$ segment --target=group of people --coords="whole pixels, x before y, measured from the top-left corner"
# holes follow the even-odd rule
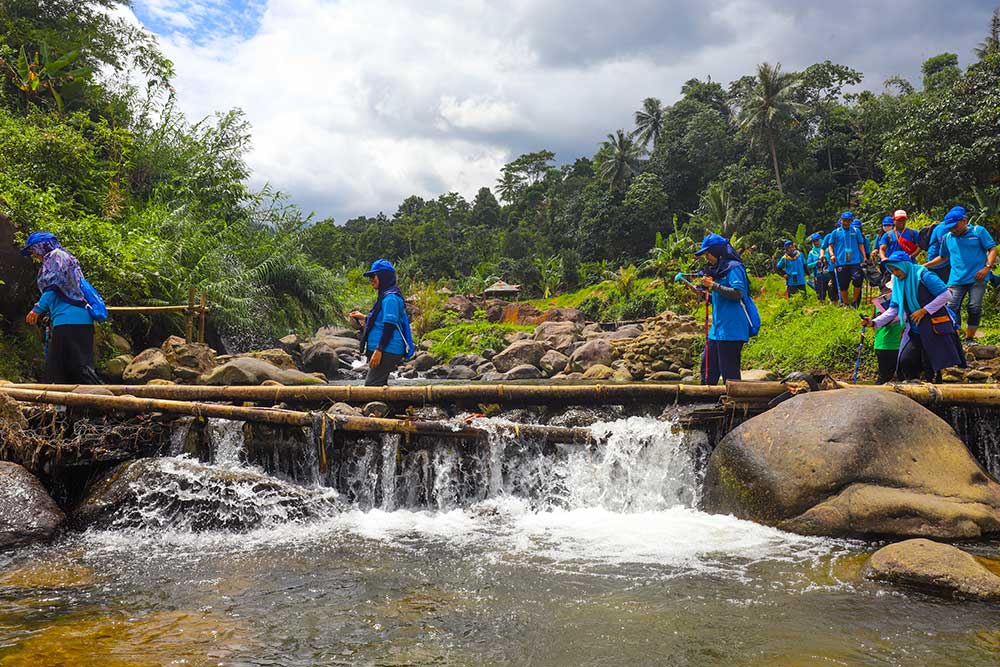
[[[943,368],[966,365],[959,335],[963,302],[966,310],[965,344],[972,343],[981,320],[983,298],[997,260],[997,246],[986,227],[970,224],[966,210],[958,205],[948,212],[943,220],[920,233],[907,227],[908,214],[902,209],[882,219],[882,231],[873,245],[863,232],[861,223],[849,210],[841,214],[838,226],[827,234],[812,233],[808,256],[803,256],[792,241],[783,241],[783,254],[775,265],[785,278],[789,296],[813,286],[820,302],[825,300],[859,308],[867,271],[880,293],[873,299],[874,315],[863,318],[863,325],[876,328],[875,347],[879,361],[878,381],[919,379],[932,380]],[[926,259],[921,265],[916,258],[926,250]]]

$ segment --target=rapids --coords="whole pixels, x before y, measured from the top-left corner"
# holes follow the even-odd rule
[[[487,443],[407,443],[398,435],[358,439],[336,470],[321,471],[314,448],[303,447],[293,476],[249,458],[241,423],[213,419],[208,428],[212,453],[206,464],[181,456],[164,458],[162,466],[196,478],[143,490],[150,499],[182,493],[216,494],[231,513],[251,507],[262,519],[249,531],[193,530],[212,518],[150,504],[128,526],[65,535],[55,543],[0,555],[0,665],[660,665],[994,665],[1000,657],[1000,611],[985,605],[962,604],[895,592],[861,580],[857,573],[872,544],[802,537],[698,509],[703,438],[652,418],[630,417],[592,424],[598,445],[553,447],[493,431]],[[319,513],[311,521],[286,521],[272,499],[207,481],[218,471],[262,473],[289,494],[307,491],[327,505],[334,494],[342,511]],[[173,451],[179,454],[186,434],[175,434]]]

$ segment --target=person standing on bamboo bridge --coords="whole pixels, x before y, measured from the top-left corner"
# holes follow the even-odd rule
[[[703,271],[702,285],[708,290],[712,309],[711,327],[708,333],[702,359],[702,384],[716,385],[720,377],[724,380],[741,380],[741,354],[744,344],[760,330],[760,319],[757,309],[750,295],[748,277],[740,256],[727,239],[717,234],[709,234],[703,239],[701,247],[694,255],[704,257],[709,263]]]
[[[366,316],[355,310],[350,315],[351,320],[362,330],[361,350],[367,354],[369,369],[364,386],[384,386],[388,384],[389,376],[405,358],[411,357],[415,351],[409,322],[402,293],[397,284],[397,275],[394,267],[388,260],[379,259],[372,264],[370,270],[364,274],[378,294],[375,304]]]
[[[102,384],[94,368],[94,312],[89,303],[88,292],[94,290],[84,279],[78,260],[62,246],[54,235],[48,232],[33,232],[28,238],[25,246],[20,252],[22,256],[29,256],[41,264],[36,279],[41,296],[24,320],[33,327],[45,315],[51,322],[51,334],[47,344],[45,371],[46,382],[61,384]]]

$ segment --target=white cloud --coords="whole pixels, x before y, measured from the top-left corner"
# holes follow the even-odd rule
[[[758,61],[780,61],[790,70],[829,58],[864,70],[875,88],[908,57],[914,72],[920,60],[895,49],[888,52],[861,32],[865,26],[823,10],[802,10],[788,0],[731,0],[706,11],[704,3],[692,1],[613,3],[595,0],[556,2],[465,0],[427,0],[417,3],[378,0],[267,0],[254,31],[220,27],[219,16],[239,14],[242,22],[263,0],[251,0],[241,14],[234,0],[139,0],[138,14],[168,21],[178,12],[195,23],[196,30],[159,29],[163,51],[175,62],[179,104],[194,118],[236,107],[244,109],[253,127],[253,148],[248,159],[257,187],[267,181],[322,217],[333,214],[339,219],[392,211],[408,195],[434,196],[452,190],[471,197],[481,185],[493,185],[502,165],[520,153],[549,147],[561,162],[592,154],[607,133],[629,124],[643,97],[656,96],[670,103],[686,79],[710,77],[724,83],[751,72]],[[955,35],[939,28],[940,36],[919,35],[922,50],[957,50]],[[909,15],[905,4],[874,17],[861,6],[858,12],[872,21],[892,22],[894,14]]]

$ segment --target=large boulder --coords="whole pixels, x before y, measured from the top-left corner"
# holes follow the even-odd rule
[[[134,358],[132,355],[124,354],[115,357],[107,361],[103,370],[107,378],[116,383],[122,380],[123,376],[125,370]]]
[[[802,534],[839,536],[860,535],[926,537],[945,539],[977,538],[1000,532],[1000,485],[985,473],[947,423],[924,407],[901,395],[879,389],[851,389],[808,393],[791,398],[776,407],[739,425],[720,442],[709,459],[704,486],[704,508],[712,513],[727,513]]]
[[[580,310],[573,308],[556,307],[545,311],[537,318],[541,322],[572,322],[581,324],[586,320],[583,314]]]
[[[544,373],[550,377],[563,371],[566,367],[569,361],[569,357],[558,351],[553,349],[546,352],[540,359],[539,366]]]
[[[21,466],[10,462],[0,462],[0,550],[15,547],[50,538],[65,519],[65,515],[35,476]]]
[[[173,458],[144,458],[120,464],[92,485],[71,516],[72,523],[79,527],[130,529],[204,531],[211,530],[242,531],[279,526],[289,522],[302,522],[333,514],[337,507],[333,494],[297,486],[246,468],[205,465],[192,460]]]
[[[475,306],[469,298],[463,295],[455,295],[449,297],[441,309],[446,312],[454,312],[461,319],[472,319],[476,309]]]
[[[200,383],[208,385],[259,385],[267,380],[272,380],[285,385],[301,385],[322,384],[322,380],[316,377],[297,370],[280,368],[261,359],[246,357],[241,357],[232,360],[214,369],[200,378]]]
[[[956,547],[924,539],[911,539],[884,547],[871,556],[863,571],[867,578],[899,585],[916,587],[931,593],[959,598],[968,598],[991,601],[1000,601],[1000,578],[970,554]]]
[[[164,352],[168,361],[176,372],[178,368],[183,368],[193,372],[197,375],[203,374],[214,368],[217,364],[215,351],[207,345],[202,343],[185,343],[182,338],[180,343],[168,347],[164,343]]]
[[[610,366],[618,357],[611,343],[603,339],[596,339],[587,342],[575,349],[570,356],[568,367],[569,371],[585,371],[595,365]]]
[[[324,340],[319,340],[308,344],[301,349],[301,364],[304,371],[312,373],[321,373],[329,379],[337,378],[341,363],[339,357],[335,349]]]
[[[144,384],[154,379],[172,379],[173,373],[169,361],[163,351],[157,348],[149,348],[139,354],[127,365],[122,374],[123,382],[130,384]]]
[[[530,339],[516,341],[493,357],[492,362],[497,370],[504,373],[520,365],[527,364],[537,367],[546,350],[544,344]]]
[[[261,360],[280,368],[294,371],[297,367],[294,358],[287,352],[280,348],[269,348],[262,350],[256,350],[238,355],[238,358],[245,358]]]
[[[536,366],[529,364],[519,364],[503,374],[503,380],[524,380],[539,379],[543,377],[542,373]]]
[[[319,328],[312,337],[316,339],[327,338],[341,338],[352,339],[357,343],[359,339],[359,333],[356,329],[331,325],[327,325]]]
[[[532,338],[543,343],[548,347],[561,353],[567,355],[571,353],[575,342],[580,338],[582,327],[574,322],[548,321],[540,324],[535,328]]]

